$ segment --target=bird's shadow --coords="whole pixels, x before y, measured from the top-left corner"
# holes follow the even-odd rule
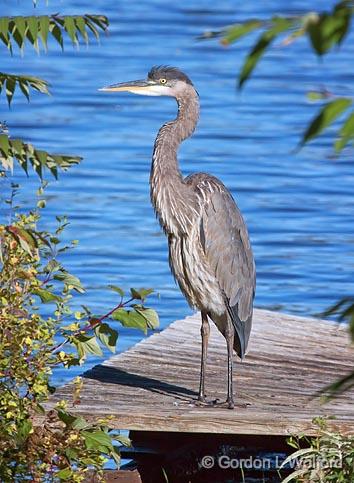
[[[83,378],[98,381],[102,383],[107,383],[130,387],[141,388],[151,392],[166,395],[171,395],[177,398],[183,399],[197,396],[197,392],[184,387],[156,379],[132,373],[113,367],[102,365],[100,364],[83,374]]]

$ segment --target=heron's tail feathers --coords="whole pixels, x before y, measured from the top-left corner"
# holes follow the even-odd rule
[[[243,359],[246,353],[252,324],[252,314],[248,319],[244,321],[241,320],[238,314],[238,306],[237,304],[231,308],[228,304],[228,314],[230,318],[235,332],[234,345],[234,349],[240,358]]]

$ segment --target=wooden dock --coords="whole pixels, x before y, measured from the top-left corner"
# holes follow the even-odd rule
[[[70,410],[74,413],[80,414],[90,420],[100,417],[113,416],[111,428],[140,431],[231,434],[236,435],[283,436],[299,432],[313,434],[312,418],[321,415],[332,415],[337,418],[329,424],[346,433],[354,433],[354,415],[353,392],[349,392],[322,406],[318,398],[310,399],[318,390],[353,370],[354,352],[345,328],[328,322],[298,317],[262,310],[256,310],[249,352],[243,362],[235,363],[234,382],[236,392],[236,406],[234,410],[218,407],[197,406],[196,401],[199,380],[200,358],[200,314],[174,322],[166,329],[147,338],[127,351],[112,357],[84,374],[84,384],[81,393],[81,403]],[[226,348],[224,339],[212,324],[206,379],[206,390],[209,398],[224,400],[226,395]],[[65,398],[71,400],[73,385],[67,384],[56,392],[54,400]]]

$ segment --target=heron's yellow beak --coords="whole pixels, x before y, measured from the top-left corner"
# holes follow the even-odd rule
[[[150,96],[174,96],[173,91],[166,85],[162,85],[157,82],[153,80],[148,79],[146,80],[139,80],[121,83],[115,84],[99,89],[100,91],[111,92],[130,92],[136,94]]]
[[[151,88],[156,84],[150,81],[144,80],[135,80],[137,81],[132,81],[121,83],[110,85],[99,89],[100,91],[111,92],[120,92],[124,91],[136,93],[148,93]]]

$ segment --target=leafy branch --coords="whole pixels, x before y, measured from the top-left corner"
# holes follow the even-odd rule
[[[115,321],[119,321],[123,326],[140,329],[146,334],[148,328],[155,329],[159,326],[159,319],[157,313],[153,309],[145,307],[142,303],[131,304],[135,299],[144,302],[145,298],[154,291],[151,289],[131,289],[131,297],[127,300],[123,302],[124,291],[119,287],[110,285],[111,289],[120,294],[121,298],[119,304],[100,317],[94,317],[85,306],[84,312],[76,312],[75,316],[78,320],[82,319],[88,319],[82,327],[78,322],[65,326],[60,329],[60,333],[65,339],[54,347],[51,352],[58,352],[68,343],[76,347],[80,362],[90,353],[97,355],[103,355],[99,346],[98,341],[105,346],[112,352],[114,352],[118,335],[117,331],[113,329],[104,321],[108,319]],[[61,354],[61,363],[67,357],[66,364],[71,366],[71,356],[67,354]],[[47,298],[54,294],[46,292],[43,297]],[[126,309],[130,306],[130,310]]]
[[[62,16],[58,15],[44,16],[32,16],[0,17],[0,40],[8,49],[12,55],[15,44],[23,52],[26,42],[28,42],[38,53],[42,50],[47,51],[49,38],[53,39],[64,49],[64,35],[68,35],[73,45],[78,46],[81,40],[87,45],[91,34],[98,40],[100,31],[106,31],[109,23],[107,17],[100,15]],[[10,106],[17,85],[25,97],[29,100],[29,87],[43,93],[48,94],[48,84],[45,80],[31,76],[16,75],[0,72],[0,93],[5,86],[8,104]]]
[[[50,154],[46,151],[36,149],[31,143],[25,143],[19,139],[11,139],[5,134],[0,134],[0,166],[2,166],[3,171],[13,170],[14,161],[16,159],[27,175],[29,164],[31,166],[41,179],[43,179],[43,170],[47,168],[56,179],[58,175],[58,169],[65,170],[80,162],[82,158],[77,156],[60,155]]]
[[[88,14],[81,16],[63,16],[59,15],[43,16],[26,16],[0,17],[0,40],[9,50],[12,53],[15,44],[22,52],[27,41],[38,53],[42,49],[47,51],[48,45],[48,38],[51,37],[64,49],[64,33],[68,35],[73,45],[79,45],[80,40],[87,44],[89,43],[89,35],[92,33],[97,40],[99,37],[99,31],[106,31],[109,24],[107,17],[100,15],[93,15]]]
[[[299,145],[302,146],[319,135],[339,117],[346,111],[347,111],[352,104],[352,99],[345,97],[341,97],[325,104],[311,122],[307,128]],[[338,138],[335,142],[334,147],[337,153],[341,151],[349,141],[354,139],[354,112],[351,112],[340,129],[338,134]]]
[[[50,385],[51,368],[60,366],[69,367],[80,364],[91,354],[102,355],[102,345],[114,353],[118,335],[117,331],[108,325],[108,320],[119,321],[122,325],[137,328],[146,332],[148,328],[157,328],[159,320],[155,311],[144,306],[146,298],[152,293],[152,289],[131,289],[126,301],[124,292],[119,286],[110,286],[117,296],[118,303],[102,316],[94,316],[85,305],[81,312],[73,312],[70,306],[73,295],[85,292],[79,279],[67,271],[59,261],[60,255],[75,244],[63,245],[60,241],[60,235],[68,224],[65,217],[57,217],[58,226],[54,233],[39,230],[41,199],[35,211],[15,215],[13,221],[9,225],[0,224],[0,434],[0,481],[46,481],[52,479],[79,483],[89,469],[102,478],[102,469],[108,458],[113,458],[118,465],[120,460],[118,444],[129,445],[128,439],[111,431],[109,427],[109,418],[92,423],[79,416],[72,415],[68,410],[68,402],[60,401],[55,408],[44,416],[43,424],[39,426],[33,423],[37,415],[44,412],[42,405],[56,389]],[[72,404],[79,404],[82,379],[76,378]],[[65,341],[58,343],[57,337],[63,337]],[[14,192],[9,201],[12,207]],[[63,352],[70,343],[70,350]]]
[[[40,78],[32,76],[17,75],[0,72],[0,95],[5,86],[5,90],[8,104],[10,107],[17,85],[23,94],[29,102],[29,89],[31,88],[45,94],[49,94],[48,87],[48,82]]]
[[[75,241],[64,247],[60,242],[60,234],[67,224],[65,217],[57,217],[59,225],[54,233],[39,231],[37,225],[40,219],[40,209],[45,206],[45,199],[38,200],[36,211],[26,212],[13,204],[18,185],[12,182],[12,193],[9,199],[2,200],[10,206],[11,215],[7,225],[0,223],[0,473],[0,481],[59,481],[82,482],[89,470],[103,482],[103,467],[110,457],[119,465],[119,448],[114,443],[129,445],[128,439],[109,430],[109,418],[91,423],[69,414],[66,401],[60,401],[54,410],[46,414],[41,427],[33,423],[36,415],[45,413],[42,405],[56,389],[49,384],[53,366],[80,364],[89,353],[102,354],[100,344],[114,351],[118,334],[105,320],[123,320],[122,324],[146,330],[158,325],[158,316],[154,311],[143,306],[144,299],[152,290],[131,291],[131,298],[123,303],[124,292],[118,287],[112,288],[121,295],[119,304],[103,316],[95,318],[85,306],[83,312],[73,313],[69,305],[73,294],[85,292],[80,280],[66,270],[58,260],[60,254],[75,245]],[[82,41],[87,44],[92,35],[98,39],[100,31],[106,31],[108,19],[100,15],[69,16],[51,15],[53,16],[0,17],[0,43],[4,44],[12,55],[16,44],[23,53],[26,43],[31,44],[36,51],[46,50],[50,41],[57,42],[63,49],[66,35],[76,47]],[[30,165],[42,180],[44,171],[49,170],[56,179],[59,169],[66,169],[80,161],[81,157],[50,154],[18,139],[11,139],[5,122],[0,122],[0,177],[8,176],[16,160],[27,174]],[[48,84],[45,80],[30,76],[2,73],[0,75],[0,91],[5,91],[9,107],[17,88],[29,101],[31,89],[48,94]],[[68,340],[61,347],[70,342],[73,349],[67,354],[56,347],[58,334]],[[73,397],[74,404],[78,401],[82,380],[77,377]],[[47,183],[43,181],[37,195],[41,196]],[[76,323],[62,326],[75,316]],[[140,319],[140,313],[144,314],[144,328]],[[53,304],[54,310],[42,304]]]
[[[219,38],[222,45],[228,46],[253,33],[260,30],[261,34],[246,57],[238,77],[238,87],[242,88],[249,79],[261,59],[274,41],[280,37],[282,46],[288,46],[301,37],[306,36],[314,53],[319,56],[323,56],[336,46],[340,46],[347,36],[351,26],[352,17],[354,13],[353,1],[339,1],[330,12],[309,12],[303,15],[287,17],[275,16],[269,19],[252,19],[226,27],[218,31],[212,32],[206,32],[199,38],[205,40]],[[341,97],[324,105],[315,117],[305,132],[300,143],[300,147],[316,137],[350,107],[353,99]],[[354,112],[350,112],[338,132],[337,138],[334,144],[334,148],[337,154],[350,142],[354,142]]]
[[[331,418],[325,418],[317,417],[312,420],[316,430],[316,435],[313,437],[309,437],[303,434],[291,436],[287,439],[287,444],[296,450],[281,463],[280,470],[290,467],[293,471],[284,479],[282,479],[282,483],[297,482],[325,483],[336,482],[336,483],[353,481],[354,475],[354,468],[353,464],[354,452],[354,438],[352,434],[344,435],[330,428],[328,423]]]
[[[140,329],[146,334],[148,328],[155,329],[159,326],[159,319],[157,313],[152,309],[144,306],[144,301],[154,291],[150,289],[131,289],[129,299],[124,301],[124,292],[121,288],[111,284],[110,289],[119,294],[120,300],[115,307],[100,317],[94,316],[86,306],[82,312],[77,311],[74,315],[76,321],[67,325],[63,325],[65,315],[72,316],[67,306],[72,290],[83,294],[84,290],[79,279],[65,270],[63,266],[56,260],[57,254],[67,250],[70,246],[59,248],[59,242],[58,236],[67,224],[66,219],[59,217],[59,226],[54,235],[44,232],[39,232],[33,224],[23,223],[24,219],[20,217],[18,221],[8,226],[0,225],[0,261],[6,267],[9,251],[9,246],[17,250],[18,255],[30,259],[38,259],[41,255],[48,258],[48,263],[43,267],[36,265],[36,277],[32,277],[32,283],[28,284],[28,277],[24,280],[18,276],[11,282],[21,288],[23,293],[23,299],[33,307],[35,302],[32,298],[36,297],[43,303],[56,303],[57,322],[60,326],[57,334],[65,339],[52,347],[51,352],[55,356],[50,362],[51,367],[62,363],[67,367],[83,362],[89,354],[102,355],[102,351],[99,343],[107,347],[111,352],[115,351],[118,333],[107,324],[105,320],[119,321],[123,326]],[[77,355],[63,352],[62,348],[69,343],[77,350]],[[32,213],[33,222],[37,219],[38,215]],[[59,291],[58,283],[63,287]],[[31,359],[27,358],[28,364]]]

